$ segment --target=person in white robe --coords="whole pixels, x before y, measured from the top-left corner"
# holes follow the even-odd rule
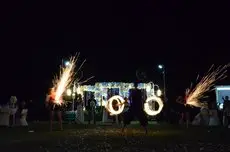
[[[218,115],[217,109],[215,108],[214,103],[211,105],[211,107],[209,111],[210,118],[209,122],[209,126],[216,126],[220,125],[220,121]]]
[[[205,103],[201,109],[200,108],[200,113],[197,114],[192,122],[192,125],[200,125],[207,126],[209,125],[209,121],[210,119],[208,105],[206,104]]]
[[[11,113],[10,114],[10,125],[12,126],[16,125],[16,113],[18,109],[18,107],[16,103],[17,103],[17,97],[15,96],[11,96],[9,104],[10,109]]]
[[[27,119],[26,121],[27,117],[28,109],[26,108],[26,104],[24,100],[21,104],[21,105],[19,109],[19,125],[22,126],[28,126]]]
[[[10,127],[9,126],[10,113],[10,109],[8,104],[6,104],[2,106],[0,110],[0,126]]]
[[[201,108],[201,125],[208,126],[209,124],[210,117],[209,112],[209,110],[206,104],[205,106]]]
[[[23,109],[21,112],[20,125],[21,126],[28,126],[27,119],[26,121],[28,110],[29,109]]]

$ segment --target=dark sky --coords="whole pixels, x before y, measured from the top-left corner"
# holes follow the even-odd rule
[[[160,84],[162,84],[160,74],[157,70],[157,64],[161,63],[165,64],[167,72],[167,83],[169,95],[174,96],[183,93],[184,89],[189,86],[191,81],[195,80],[198,73],[203,73],[208,70],[212,63],[219,64],[223,64],[229,62],[229,36],[230,32],[229,13],[230,9],[228,3],[207,1],[208,2],[194,1],[189,2],[180,0],[170,1],[141,0],[133,1],[92,1],[81,1],[73,3],[69,2],[43,2],[25,1],[5,2],[1,11],[1,43],[2,87],[5,91],[1,93],[2,98],[10,95],[15,94],[22,98],[38,98],[42,96],[49,86],[53,75],[57,72],[61,60],[73,55],[77,51],[81,51],[81,59],[87,59],[84,69],[86,77],[92,75],[96,76],[95,81],[131,81],[135,79],[135,69],[141,69],[147,73],[148,79]]]

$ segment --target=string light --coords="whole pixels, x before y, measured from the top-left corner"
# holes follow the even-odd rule
[[[156,93],[158,97],[162,95],[162,92],[159,88]]]
[[[113,82],[107,83],[104,82],[100,83],[95,83],[95,85],[88,85],[80,86],[81,90],[81,92],[86,91],[94,92],[96,101],[101,101],[103,102],[98,105],[103,106],[104,106],[110,114],[111,115],[117,115],[123,112],[124,108],[124,104],[121,104],[125,102],[124,97],[128,97],[129,95],[129,90],[134,88],[134,84],[132,83],[127,83]],[[148,115],[153,116],[158,114],[162,111],[163,105],[163,103],[159,97],[162,95],[162,92],[159,88],[159,86],[157,91],[153,91],[156,85],[151,82],[149,83],[139,83],[138,88],[141,89],[145,89],[148,98],[145,102],[144,106],[144,110]],[[119,95],[116,95],[112,97],[107,101],[103,100],[102,97],[103,95],[106,99],[107,97],[107,90],[114,88],[119,89]],[[151,103],[149,102],[153,100],[156,101],[159,105],[159,107],[157,111],[156,110],[151,108]],[[118,110],[114,110],[113,103],[117,102],[118,107],[117,105]]]
[[[68,95],[66,96],[71,96],[72,92],[71,89],[67,89],[66,94]]]
[[[148,85],[146,88],[146,91],[149,92],[151,91],[151,86]]]
[[[82,89],[78,86],[76,90],[77,94],[82,94],[81,90]]]

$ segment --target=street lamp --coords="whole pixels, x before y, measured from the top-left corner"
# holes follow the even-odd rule
[[[166,74],[165,70],[165,66],[160,64],[159,66],[158,64],[158,68],[162,71],[163,77],[163,84],[164,92],[163,90],[164,94],[164,100],[166,103],[167,98],[166,97],[166,78],[165,78],[166,76],[165,72]]]
[[[160,69],[163,69],[163,65],[158,65],[159,70]]]
[[[70,62],[69,61],[65,61],[65,66],[69,66]]]

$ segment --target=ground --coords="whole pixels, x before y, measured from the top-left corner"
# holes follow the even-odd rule
[[[184,126],[177,126],[165,124],[156,125],[153,124],[149,125],[149,134],[145,135],[143,129],[138,125],[130,125],[127,130],[126,135],[121,135],[121,128],[117,126],[105,125],[89,125],[67,124],[64,125],[64,131],[58,131],[58,126],[55,126],[56,130],[49,132],[48,123],[38,123],[34,124],[30,124],[30,128],[0,128],[0,142],[1,152],[20,151],[27,152],[39,152],[45,151],[49,152],[68,151],[72,152],[75,151],[90,151],[94,152],[99,151],[107,151],[111,152],[126,151],[139,151],[153,152],[170,151],[174,150],[177,152],[188,152],[211,151],[230,151],[230,147],[228,143],[229,140],[230,130],[223,128],[190,127],[188,129]],[[32,129],[35,132],[31,132]]]

